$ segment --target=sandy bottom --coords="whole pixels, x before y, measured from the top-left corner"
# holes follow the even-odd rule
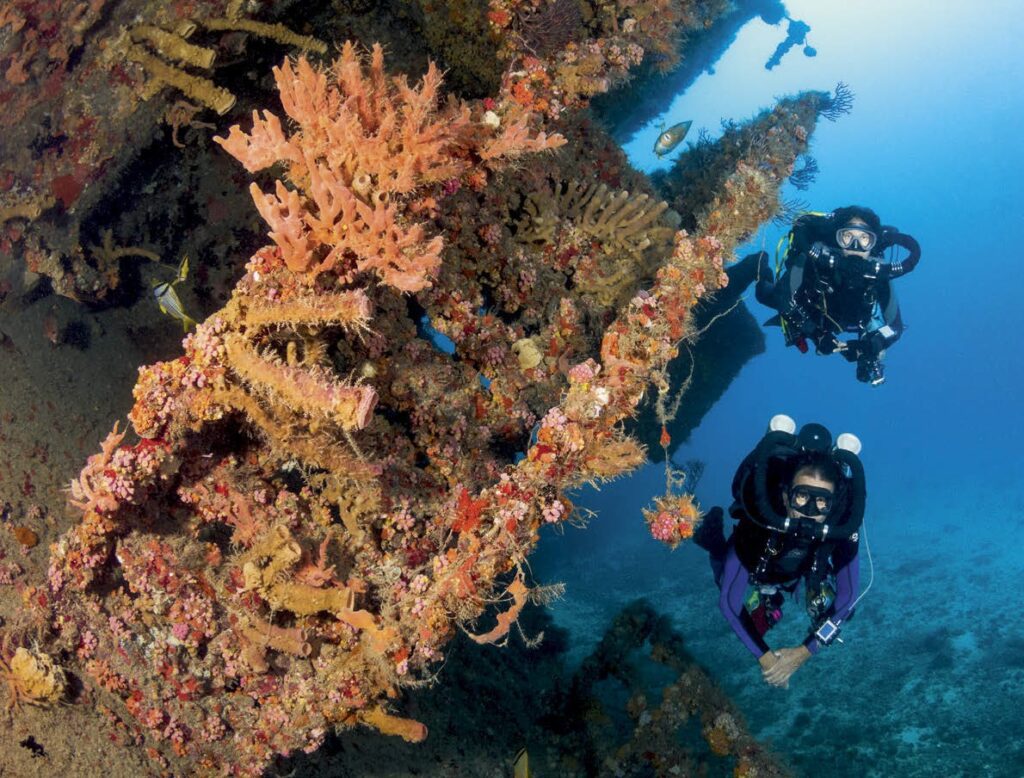
[[[172,353],[180,340],[180,328],[141,301],[134,310],[117,309],[94,314],[72,301],[50,295],[30,303],[11,294],[0,305],[0,507],[3,511],[0,539],[0,616],[5,624],[17,623],[24,586],[44,582],[49,545],[77,519],[67,506],[65,488],[117,419],[125,420],[139,363]],[[13,713],[8,724],[0,728],[0,776],[93,775],[147,775],[146,757],[114,746],[99,716],[86,700],[49,712],[26,707]],[[38,536],[38,544],[29,550],[14,537],[14,527],[26,527]],[[44,755],[31,748],[30,737],[43,749]]]
[[[1016,616],[1022,556],[1018,539],[1024,524],[1024,494],[1012,485],[998,492],[963,483],[926,486],[890,502],[891,513],[868,518],[875,568],[875,583],[844,632],[846,644],[830,647],[801,668],[786,691],[772,688],[762,682],[756,662],[735,637],[717,609],[717,594],[704,553],[692,545],[669,552],[644,535],[638,512],[633,537],[584,558],[572,552],[573,537],[566,536],[564,552],[549,546],[535,572],[567,583],[567,596],[553,606],[554,621],[570,632],[570,664],[587,654],[612,613],[641,595],[670,615],[687,639],[687,648],[732,697],[747,717],[754,736],[771,743],[801,774],[859,777],[961,775],[1020,777],[1024,772],[1024,743],[1019,724],[1024,704],[1024,638]],[[807,622],[801,601],[787,604],[785,621],[768,636],[772,646],[795,645],[805,637]],[[862,590],[870,576],[866,558],[862,560]],[[975,493],[985,494],[989,504],[978,504]]]

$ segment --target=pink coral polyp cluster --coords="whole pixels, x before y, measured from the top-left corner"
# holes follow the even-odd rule
[[[152,441],[144,441],[134,447],[119,447],[126,433],[118,431],[118,423],[104,441],[101,453],[91,456],[79,477],[70,484],[71,504],[85,512],[110,513],[115,512],[120,504],[130,502],[135,498],[137,487],[148,484],[156,474],[163,459],[158,450],[162,444]]]
[[[652,537],[674,548],[681,542],[691,537],[701,517],[699,509],[690,494],[663,496],[654,500],[654,509],[643,509],[643,514]]]
[[[669,513],[662,511],[657,514],[654,520],[650,522],[650,531],[652,536],[656,539],[665,542],[671,541],[675,536],[677,523]]]

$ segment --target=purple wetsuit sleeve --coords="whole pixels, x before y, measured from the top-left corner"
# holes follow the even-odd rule
[[[727,621],[748,650],[758,659],[770,649],[757,632],[752,620],[744,607],[749,580],[749,573],[737,556],[734,546],[730,543],[726,557],[721,582],[719,607]]]
[[[828,615],[834,621],[844,622],[850,615],[859,589],[859,555],[855,552],[850,560],[836,572],[836,596]],[[812,634],[804,643],[811,654],[815,654],[822,646]]]

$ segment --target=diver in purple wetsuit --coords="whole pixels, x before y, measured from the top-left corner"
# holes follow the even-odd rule
[[[794,436],[795,423],[787,416],[774,417],[769,432],[741,465],[733,481],[734,502],[729,513],[739,521],[727,542],[722,534],[723,510],[717,507],[710,510],[695,535],[695,542],[709,552],[715,579],[720,588],[720,608],[732,628],[761,666],[764,678],[770,685],[786,687],[792,674],[824,645],[834,642],[841,626],[852,616],[859,586],[858,544],[866,496],[863,469],[857,454],[861,444],[852,434],[841,435],[833,447],[830,432],[819,424],[807,424]],[[812,625],[802,645],[772,650],[763,637],[780,618],[785,594],[793,594],[802,581],[804,585],[806,608]]]

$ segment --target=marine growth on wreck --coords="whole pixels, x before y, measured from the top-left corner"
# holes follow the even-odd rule
[[[42,75],[39,42],[55,28],[67,47],[82,46],[88,65],[72,68],[55,42],[43,59],[65,123],[31,173],[18,155],[4,160],[9,185],[0,212],[4,246],[62,294],[93,303],[115,293],[124,261],[152,261],[152,249],[102,231],[103,243],[80,245],[81,228],[95,229],[110,187],[99,151],[149,143],[162,106],[176,105],[174,134],[193,123],[233,159],[230,175],[247,185],[264,244],[249,253],[225,303],[185,336],[179,356],[141,367],[126,428],[117,423],[68,489],[76,520],[52,545],[47,577],[26,589],[32,611],[14,637],[33,641],[2,661],[20,702],[72,701],[65,674],[89,690],[125,747],[145,746],[154,765],[173,774],[260,774],[275,756],[317,749],[331,731],[362,725],[415,742],[428,737],[427,727],[404,712],[403,694],[443,678],[447,646],[460,631],[481,645],[506,642],[525,606],[545,596],[526,563],[541,526],[580,521],[571,490],[620,475],[646,460],[645,447],[623,427],[653,391],[670,387],[669,364],[696,334],[697,307],[723,287],[733,249],[779,211],[779,193],[822,115],[836,110],[836,96],[814,91],[788,98],[695,151],[656,185],[629,167],[619,150],[588,123],[586,100],[628,78],[629,68],[653,55],[668,68],[684,48],[677,31],[710,23],[723,9],[707,3],[492,0],[482,18],[462,2],[438,3],[404,3],[451,58],[453,33],[464,29],[470,57],[490,48],[494,62],[447,64],[466,91],[452,92],[434,60],[415,73],[397,73],[375,41],[334,38],[238,3],[139,9],[146,21],[100,21],[102,3],[82,4],[47,27],[29,2],[13,4],[2,18],[9,119],[23,121],[37,100],[16,87]],[[277,97],[226,127],[235,99],[208,69],[245,34],[282,45],[272,72]],[[678,495],[665,494],[647,519],[672,543],[689,536],[700,509]],[[721,716],[705,722],[715,752],[728,753],[740,730]],[[105,123],[75,103],[108,91]],[[87,31],[103,24],[104,41],[86,44]]]

